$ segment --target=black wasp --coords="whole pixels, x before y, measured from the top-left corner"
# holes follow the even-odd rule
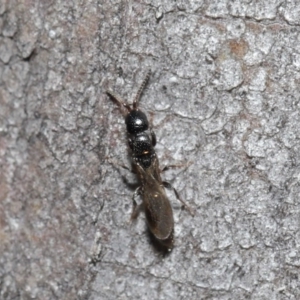
[[[140,195],[143,201],[142,205],[144,209],[148,226],[151,232],[160,243],[170,251],[173,247],[174,241],[173,237],[174,229],[174,221],[172,208],[166,194],[164,187],[173,189],[177,198],[187,207],[185,203],[180,198],[176,190],[172,187],[170,183],[161,180],[159,164],[154,148],[156,144],[156,136],[149,124],[147,117],[139,108],[139,100],[146,85],[150,77],[150,70],[138,90],[133,102],[132,107],[124,101],[121,97],[110,91],[106,92],[117,104],[121,109],[125,108],[127,112],[124,113],[128,136],[128,140],[131,151],[134,172],[136,173],[141,184],[135,191],[133,195],[133,212],[132,217],[138,216],[139,208],[136,202],[136,198]]]

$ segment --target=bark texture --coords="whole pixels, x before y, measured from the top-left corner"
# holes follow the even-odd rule
[[[0,0],[0,299],[7,299],[238,299],[300,299],[300,208],[299,204],[300,152],[300,1],[266,0],[241,1],[217,0],[152,1],[96,0],[77,1],[53,0],[30,1]],[[113,165],[111,161],[130,166],[124,121],[118,108],[105,94],[106,89],[112,89],[130,102],[148,69],[153,71],[140,105],[151,119],[158,141],[156,148],[161,165],[181,163],[182,167],[164,172],[163,178],[172,182],[182,197],[195,211],[195,217],[184,211],[172,193],[168,194],[174,210],[175,228],[175,248],[170,255],[164,256],[156,250],[148,236],[143,214],[130,225],[132,187],[136,182],[135,175]]]

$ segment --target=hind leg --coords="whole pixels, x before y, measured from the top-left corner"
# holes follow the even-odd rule
[[[139,186],[134,192],[132,197],[133,207],[131,217],[130,219],[131,221],[137,218],[139,214],[142,209],[143,205],[143,203],[142,203],[138,205],[136,201],[136,198],[141,195],[141,186]]]
[[[177,199],[183,204],[184,208],[188,210],[191,215],[194,216],[194,211],[185,203],[186,202],[182,200],[178,192],[177,191],[169,182],[163,181],[162,183],[164,187],[168,189],[172,189],[175,194]]]

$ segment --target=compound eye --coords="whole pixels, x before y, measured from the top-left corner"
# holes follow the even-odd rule
[[[133,134],[137,134],[144,131],[148,129],[149,125],[146,115],[142,112],[138,110],[133,110],[126,116],[125,120],[126,126],[127,124],[127,129],[128,133]]]

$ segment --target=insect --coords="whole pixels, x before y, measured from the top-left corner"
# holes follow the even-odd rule
[[[150,126],[146,115],[139,108],[139,101],[150,76],[150,71],[149,71],[139,88],[132,105],[127,104],[120,96],[108,90],[107,93],[117,104],[121,109],[125,118],[125,122],[127,129],[129,146],[131,150],[131,154],[133,165],[133,169],[137,176],[140,182],[140,186],[135,191],[132,198],[133,204],[133,209],[132,218],[135,218],[138,214],[140,206],[137,205],[136,198],[142,196],[142,205],[144,209],[148,226],[151,232],[158,242],[170,251],[172,250],[174,243],[173,232],[174,234],[174,221],[172,208],[164,188],[169,188],[173,189],[177,198],[182,202],[185,207],[188,207],[179,196],[176,190],[172,187],[170,183],[163,181],[160,176],[161,172],[157,156],[154,149],[156,142],[156,137],[154,132]]]

